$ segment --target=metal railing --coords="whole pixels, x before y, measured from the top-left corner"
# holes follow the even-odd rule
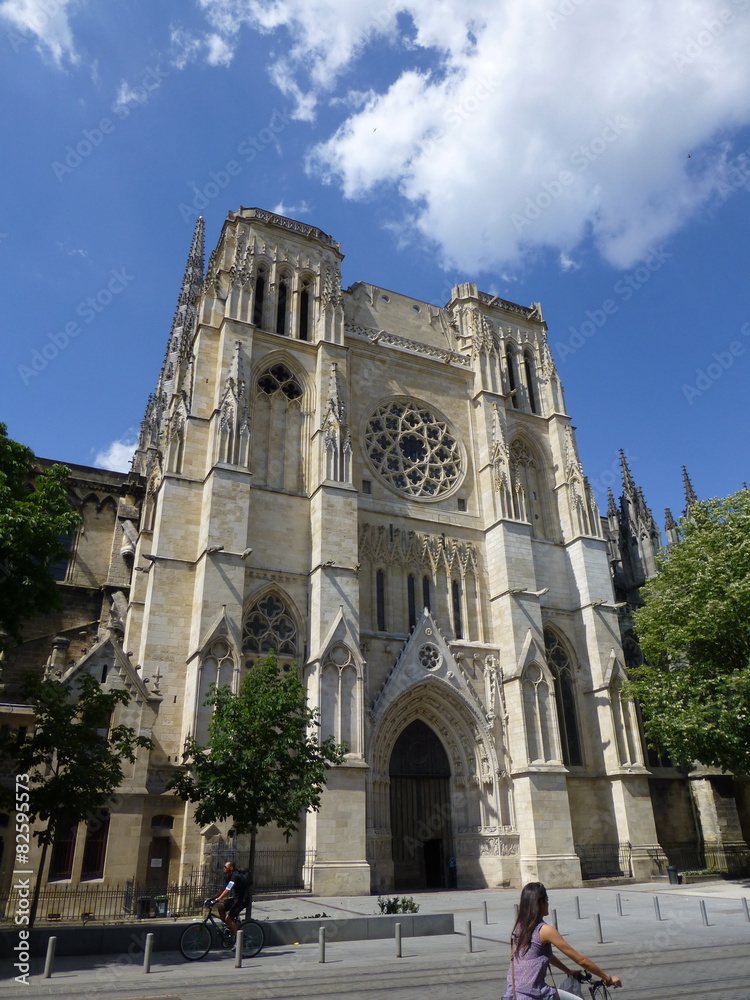
[[[628,842],[609,844],[575,844],[575,851],[580,861],[583,880],[632,876],[631,855],[631,846]]]
[[[680,871],[704,871],[736,875],[750,873],[750,847],[738,845],[725,846],[691,843],[672,843],[660,845],[668,861],[660,863],[660,874],[666,874],[666,865],[672,865]]]
[[[224,885],[223,866],[226,860],[232,860],[237,867],[247,867],[247,857],[240,852],[228,849],[212,853],[211,862],[181,883],[160,884],[135,882],[134,878],[118,885],[82,884],[76,886],[48,884],[40,892],[36,923],[113,922],[171,916],[178,917],[198,915],[202,913],[203,900],[217,893]],[[281,891],[310,892],[315,851],[283,851],[256,851],[253,893]],[[19,894],[12,890],[7,895],[0,895],[0,922],[10,923],[19,909]]]

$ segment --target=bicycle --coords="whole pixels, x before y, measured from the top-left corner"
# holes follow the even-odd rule
[[[611,1000],[610,988],[605,983],[603,979],[594,980],[592,974],[588,972],[583,971],[578,974],[579,983],[586,984],[589,990],[592,1000]]]
[[[232,932],[213,911],[212,905],[207,900],[208,912],[203,921],[194,923],[187,927],[180,936],[179,949],[184,958],[190,961],[196,961],[205,957],[216,939],[219,946],[228,949],[234,946],[235,938]],[[238,928],[243,931],[243,943],[242,954],[243,958],[252,958],[260,952],[264,944],[264,933],[262,925],[249,918],[237,922]]]

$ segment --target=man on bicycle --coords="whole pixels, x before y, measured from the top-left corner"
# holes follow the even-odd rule
[[[226,882],[225,887],[219,895],[212,900],[207,901],[208,905],[218,904],[218,911],[221,919],[236,936],[237,926],[235,919],[243,909],[249,907],[251,899],[252,875],[248,872],[237,870],[232,861],[227,861],[224,867]],[[228,908],[223,901],[232,894],[232,901]]]

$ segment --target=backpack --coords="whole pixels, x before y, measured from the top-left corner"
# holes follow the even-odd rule
[[[234,883],[234,893],[237,897],[248,894],[253,884],[253,878],[251,870],[246,868],[235,868],[232,874],[232,879]]]

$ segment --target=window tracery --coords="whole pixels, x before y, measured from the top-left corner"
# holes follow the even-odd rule
[[[554,631],[550,629],[544,629],[544,640],[548,667],[554,681],[555,697],[563,760],[566,765],[579,766],[583,764],[575,701],[572,667],[568,654]]]
[[[368,420],[365,433],[365,450],[370,463],[378,476],[392,488],[414,499],[435,500],[449,494],[458,485],[463,473],[463,462],[460,446],[449,430],[446,421],[439,420],[426,406],[416,401],[399,399],[385,403],[378,407]]]
[[[273,651],[280,658],[297,656],[297,630],[292,616],[283,601],[275,594],[269,593],[253,604],[248,611],[243,622],[242,645],[242,654],[249,658],[248,665],[252,665],[257,656]]]

